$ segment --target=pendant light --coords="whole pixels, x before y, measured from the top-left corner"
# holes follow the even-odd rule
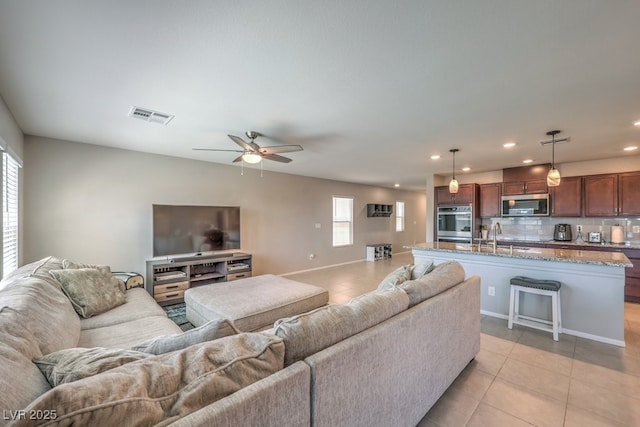
[[[456,149],[452,149],[448,150],[453,154],[453,167],[452,178],[449,184],[449,191],[451,194],[455,194],[458,192],[458,188],[459,188],[458,182],[455,177],[455,153],[459,151],[459,149],[455,148]]]
[[[561,178],[559,170],[555,166],[555,136],[562,131],[558,130],[553,130],[548,132],[545,134],[552,136],[552,167],[549,171],[547,177],[547,185],[551,187],[560,186]]]

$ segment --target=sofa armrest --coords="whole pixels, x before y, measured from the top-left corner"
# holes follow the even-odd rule
[[[287,427],[310,426],[310,367],[302,362],[298,362],[266,378],[252,384],[230,395],[180,419],[170,425],[174,427],[191,427],[198,426],[207,427],[213,425],[220,427],[251,426],[276,427]]]

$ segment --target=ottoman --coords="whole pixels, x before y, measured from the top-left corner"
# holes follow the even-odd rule
[[[268,274],[242,279],[190,288],[184,294],[187,320],[197,327],[216,318],[226,318],[232,320],[237,328],[245,333],[270,328],[276,320],[305,312],[328,304],[329,295],[328,291],[319,287]]]

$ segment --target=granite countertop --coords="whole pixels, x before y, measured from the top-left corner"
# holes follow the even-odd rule
[[[430,250],[455,253],[464,253],[482,256],[491,256],[516,258],[545,261],[565,262],[583,264],[605,265],[619,267],[634,267],[624,253],[620,252],[595,251],[554,248],[540,248],[518,247],[517,244],[511,244],[503,241],[498,244],[495,252],[491,244],[485,245],[437,242],[420,243],[403,247],[407,249],[426,250]]]
[[[567,246],[590,246],[598,248],[627,249],[640,249],[640,242],[629,242],[617,244],[615,243],[592,243],[582,240],[563,241],[549,240],[523,240],[507,238],[498,238],[498,244],[520,244],[518,243],[527,244],[527,243],[534,244],[549,244]],[[473,240],[479,240],[478,238]]]

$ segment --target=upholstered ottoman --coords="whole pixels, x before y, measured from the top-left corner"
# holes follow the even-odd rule
[[[232,320],[237,328],[244,332],[257,331],[271,327],[276,320],[305,312],[326,305],[329,297],[328,291],[322,288],[273,275],[261,275],[248,278],[196,287],[186,290],[184,296],[186,307],[186,319],[196,327],[216,318],[226,318]]]

